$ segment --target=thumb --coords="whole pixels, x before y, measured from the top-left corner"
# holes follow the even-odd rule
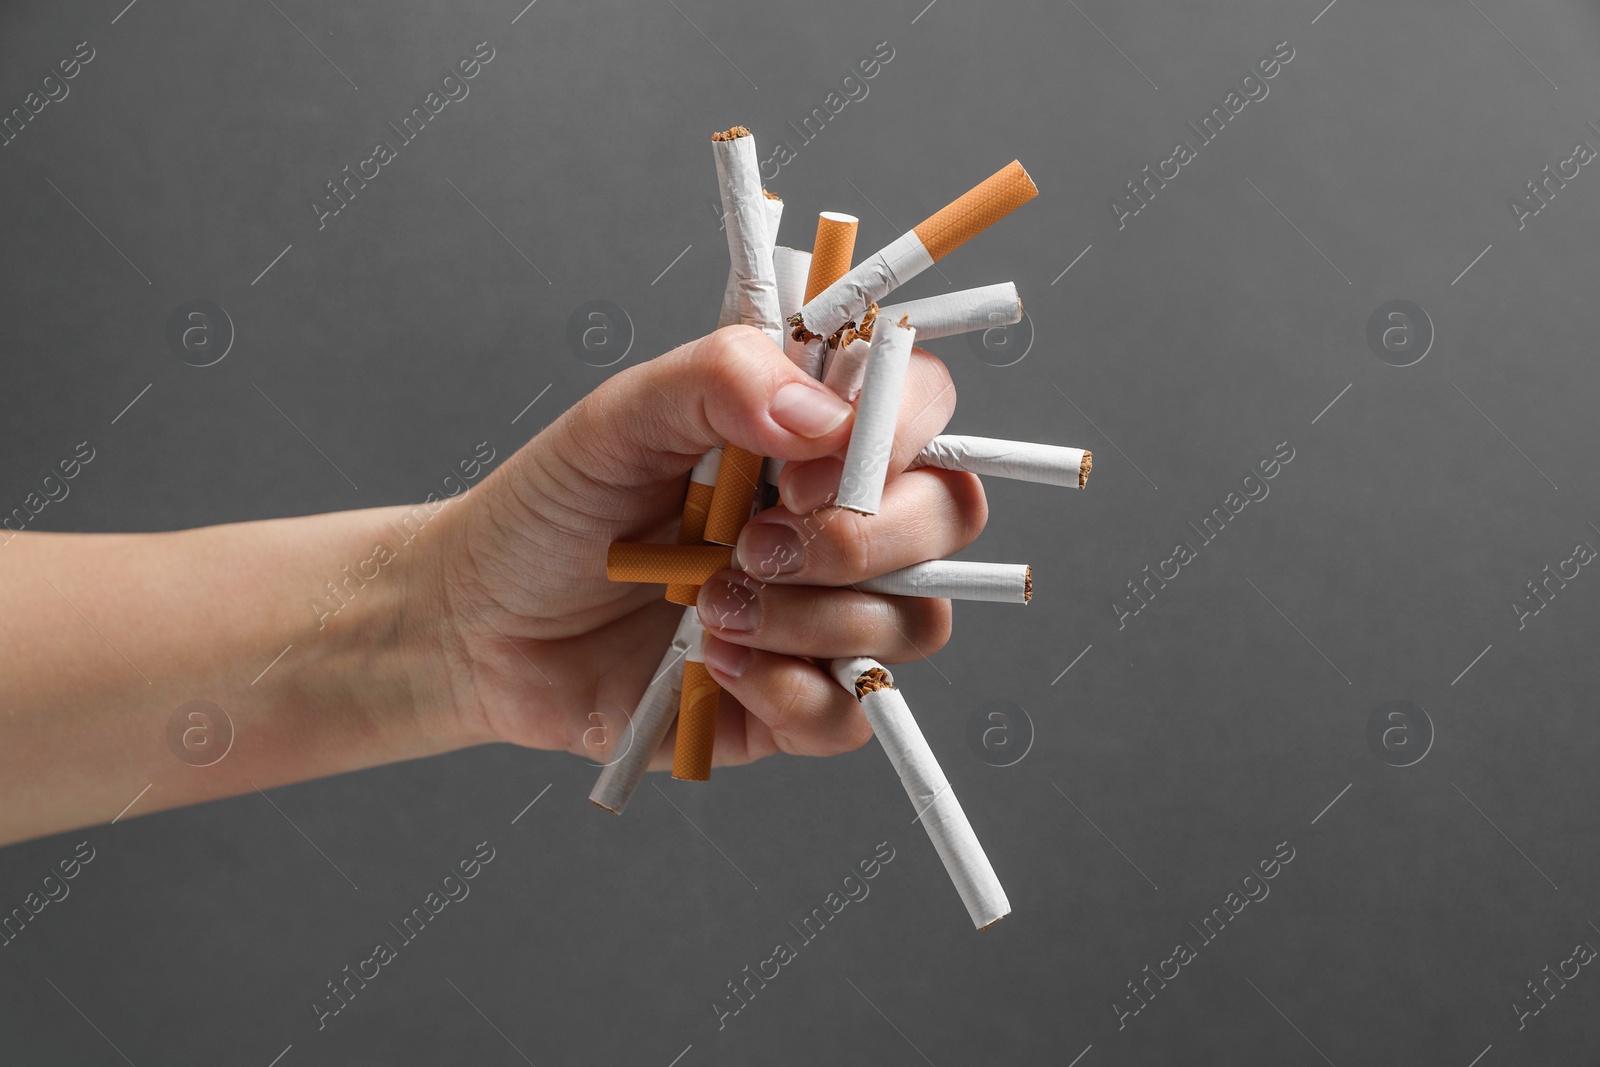
[[[612,377],[552,425],[554,443],[569,460],[617,486],[648,484],[681,475],[709,448],[729,442],[760,455],[789,461],[812,459],[844,449],[848,439],[853,408],[826,387],[797,368],[766,335],[750,327],[732,325]]]

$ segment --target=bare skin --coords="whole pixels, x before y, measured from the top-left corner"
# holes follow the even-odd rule
[[[687,472],[706,448],[727,441],[784,461],[781,506],[754,517],[735,552],[742,569],[715,576],[700,593],[708,666],[723,689],[714,762],[734,766],[780,752],[824,756],[860,747],[871,735],[857,704],[810,659],[854,654],[900,663],[932,654],[950,636],[949,602],[860,594],[850,583],[961,549],[981,532],[987,511],[977,479],[957,472],[904,468],[918,449],[946,425],[956,399],[943,365],[924,352],[913,360],[882,513],[868,518],[828,508],[851,427],[850,408],[798,370],[759,332],[733,326],[617,375],[568,411],[469,492],[446,501],[143,535],[17,534],[0,547],[0,844],[183,805],[494,741],[576,753],[603,763],[656,666],[682,609],[661,599],[661,587],[610,583],[605,577],[605,551],[612,540],[673,540]],[[195,699],[224,708],[234,735],[226,755],[204,768],[179,760],[169,742],[169,724]],[[344,588],[347,603],[334,613],[326,582]],[[669,766],[672,736],[652,765]]]

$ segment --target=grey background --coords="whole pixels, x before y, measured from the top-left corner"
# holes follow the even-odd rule
[[[829,762],[778,758],[695,786],[654,777],[621,820],[586,803],[594,770],[569,756],[492,747],[275,791],[273,800],[360,888],[355,890],[259,795],[32,842],[0,852],[0,902],[10,907],[83,838],[99,855],[0,959],[0,1058],[13,1063],[427,1063],[1082,1063],[1588,1063],[1600,1039],[1600,980],[1585,971],[1520,1032],[1511,1002],[1583,938],[1599,945],[1594,639],[1600,596],[1587,569],[1521,631],[1510,603],[1581,540],[1600,545],[1593,473],[1598,185],[1589,166],[1520,232],[1506,200],[1581,139],[1598,146],[1597,11],[1577,0],[1192,4],[607,2],[315,3],[310,1],[9,3],[0,17],[0,105],[9,110],[81,39],[98,55],[0,158],[1,501],[9,508],[84,437],[99,453],[39,529],[158,530],[420,499],[481,439],[506,454],[609,374],[709,329],[726,269],[707,133],[740,122],[769,147],[883,40],[895,58],[769,185],[787,199],[783,241],[805,247],[818,209],[858,213],[867,252],[1016,155],[1043,195],[908,288],[908,296],[1014,278],[1037,331],[1028,358],[1003,369],[979,361],[963,338],[940,343],[962,396],[952,430],[1089,446],[1097,464],[1086,493],[991,482],[992,524],[970,555],[1035,564],[1039,594],[1031,608],[963,604],[950,647],[897,673],[1010,894],[1013,916],[975,934],[877,746]],[[321,1033],[308,1003],[481,839],[499,853],[461,901]],[[1161,157],[1275,44],[1288,40],[1296,57],[1199,157],[1119,232],[1107,199]],[[308,203],[485,39],[496,59],[320,233]],[[870,889],[721,1031],[710,1005],[883,840],[897,851]],[[1296,858],[1200,957],[1119,1032],[1113,1002],[1285,840]],[[1110,604],[1284,440],[1296,458],[1123,630]],[[594,298],[624,306],[638,333],[627,362],[601,371],[576,360],[562,341],[568,312]],[[196,370],[166,347],[168,313],[196,297],[226,307],[238,334],[226,360]],[[1368,314],[1397,297],[1419,303],[1438,331],[1425,360],[1395,369],[1366,348]],[[995,769],[967,747],[968,716],[990,698],[1026,707],[1038,734],[1022,762]],[[1421,704],[1437,733],[1425,760],[1396,769],[1367,746],[1368,717],[1390,699]],[[360,489],[354,489],[285,422],[288,415]]]

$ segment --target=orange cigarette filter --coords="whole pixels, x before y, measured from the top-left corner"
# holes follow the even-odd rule
[[[613,542],[608,548],[607,575],[609,580],[618,582],[702,585],[713,573],[732,566],[732,549],[724,546]]]
[[[684,667],[672,772],[673,778],[696,781],[705,781],[710,779],[714,746],[717,712],[721,690],[703,663],[697,659],[687,659]]]
[[[938,261],[1037,195],[1039,191],[1020,162],[1015,160],[913,228],[932,259]]]
[[[702,543],[710,506],[714,491],[714,486],[691,481],[688,486],[678,538],[679,545],[698,545]],[[665,597],[668,601],[690,607],[696,603],[699,584],[673,583],[667,586]]]
[[[859,223],[855,216],[832,212],[823,212],[819,214],[812,256],[805,292],[805,301],[809,301],[850,270]]]
[[[750,515],[759,483],[762,457],[730,443],[724,447],[720,469],[710,503],[703,536],[705,540],[716,545],[734,545]]]

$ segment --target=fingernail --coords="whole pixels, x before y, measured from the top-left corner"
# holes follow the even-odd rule
[[[849,405],[823,386],[796,381],[783,386],[774,396],[770,406],[771,417],[784,429],[806,438],[820,437],[839,427],[849,416],[852,410]]]
[[[804,546],[797,532],[787,524],[770,522],[751,522],[746,525],[740,535],[735,550],[735,562],[742,571],[758,578],[769,578],[779,574],[792,573],[799,570],[804,560]]]
[[[743,675],[752,661],[753,653],[751,649],[736,645],[709,636],[704,640],[703,657],[707,666],[728,677],[737,678]]]
[[[761,605],[758,593],[744,584],[720,578],[712,578],[703,585],[698,596],[698,608],[701,621],[708,627],[724,631],[747,632],[754,630],[760,622]]]

